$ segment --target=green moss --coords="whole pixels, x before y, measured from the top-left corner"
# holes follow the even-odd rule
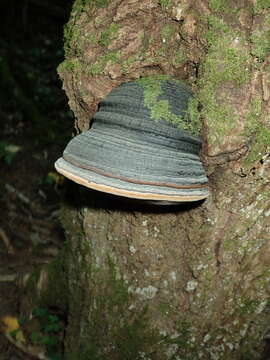
[[[70,18],[68,22],[64,27],[64,46],[65,56],[74,55],[79,54],[81,50],[81,44],[82,36],[80,26],[80,24],[77,24],[76,21],[80,16],[89,6],[92,8],[101,8],[107,6],[111,0],[76,0],[73,4]]]
[[[113,285],[112,286],[112,296],[110,300],[111,304],[110,303],[111,309],[112,309],[114,305],[118,306],[121,305],[125,305],[127,302],[129,297],[128,290],[127,286],[120,272],[120,271],[114,263],[112,259],[108,255],[107,259],[109,271],[108,274],[108,282]]]
[[[159,343],[160,338],[155,331],[149,328],[147,315],[148,311],[147,306],[142,309],[138,309],[132,314],[129,308],[132,297],[128,290],[128,286],[123,278],[118,268],[110,257],[107,258],[107,272],[104,268],[96,270],[92,264],[89,271],[89,251],[82,260],[81,265],[85,264],[87,268],[87,273],[92,284],[92,290],[89,307],[86,311],[90,312],[89,321],[84,320],[84,328],[79,340],[77,338],[76,343],[80,342],[79,349],[74,349],[74,353],[67,354],[67,360],[76,359],[80,352],[80,359],[85,360],[93,359],[98,360],[103,360],[110,354],[113,359],[122,360],[122,359],[131,360],[138,358],[142,352],[149,353],[152,346],[154,346]]]
[[[88,67],[88,72],[92,75],[98,75],[102,74],[108,62],[115,63],[118,61],[119,57],[119,52],[117,51],[111,51],[113,52],[108,52],[107,54],[100,57],[99,60],[92,65]]]
[[[219,12],[223,12],[227,10],[228,10],[229,7],[228,0],[210,0],[209,2],[209,6],[212,11]]]
[[[223,41],[222,39],[223,42],[225,38],[232,40],[234,35],[238,35],[233,33],[233,32],[227,24],[220,18],[214,15],[210,15],[207,19],[208,25],[208,30],[205,35],[205,40],[206,38],[209,47],[210,47],[215,44],[220,40],[220,35],[222,35]]]
[[[257,0],[257,1],[254,7],[254,11],[256,12],[260,12],[266,9],[269,9],[270,8],[270,4],[269,0]]]
[[[94,44],[98,44],[105,47],[108,46],[114,37],[114,36],[117,32],[119,28],[119,25],[115,23],[112,23],[110,26],[99,35],[93,34],[88,35],[87,38],[90,42]]]
[[[243,50],[236,48],[231,44],[236,37],[240,42],[242,38],[238,38],[239,33],[234,31],[220,19],[212,15],[209,19],[209,30],[206,34],[206,38],[208,43],[209,49],[208,55],[202,68],[205,76],[207,76],[211,82],[210,86],[215,89],[219,86],[227,82],[232,81],[238,86],[240,86],[248,80],[248,74],[246,70],[248,61],[249,59],[247,54],[243,52]]]
[[[76,20],[85,9],[86,3],[87,5],[87,0],[75,0],[72,6],[71,15],[69,20],[67,24],[65,24],[64,29],[64,50],[66,58],[69,54],[76,52],[77,46],[81,47],[80,46],[81,32],[80,28],[78,24],[76,24]]]
[[[65,55],[66,57],[70,55],[79,55],[79,54],[81,50],[81,42],[82,36],[80,26],[76,24],[75,25],[71,19],[64,27],[64,49]]]
[[[135,62],[139,60],[139,55],[135,54],[137,55],[133,55],[128,58],[127,59],[122,61],[121,65],[121,69],[123,73],[124,74],[128,74],[131,67],[134,63]]]
[[[106,358],[111,358],[115,360],[128,360],[139,359],[142,352],[151,353],[152,347],[159,346],[160,337],[149,325],[147,307],[133,309],[129,307],[134,303],[133,294],[128,290],[129,285],[111,256],[108,255],[101,267],[97,267],[91,241],[82,231],[82,219],[78,214],[77,210],[67,209],[61,212],[61,219],[71,238],[72,235],[72,250],[68,259],[69,269],[69,285],[72,285],[72,291],[69,295],[69,326],[67,333],[69,347],[66,352],[65,359],[70,360],[77,360],[80,353],[80,360],[102,360]]]
[[[172,61],[173,65],[177,67],[178,66],[185,63],[187,61],[187,57],[182,51],[178,49],[174,54],[173,59],[172,57]]]
[[[170,5],[172,5],[170,0],[160,0],[159,3],[163,10],[165,10],[170,7],[172,6]]]
[[[159,342],[160,338],[156,332],[148,328],[147,307],[146,307],[141,311],[140,311],[136,317],[135,321],[128,323],[128,321],[122,326],[120,332],[117,333],[116,346],[119,350],[119,360],[122,359],[132,360],[138,358],[140,354],[144,352],[149,354],[153,345],[155,345]]]
[[[197,98],[195,97],[192,98],[191,97],[188,103],[188,113],[191,123],[192,128],[193,126],[193,131],[194,133],[202,131],[201,130],[202,125],[200,117],[201,115],[199,109],[199,103]]]
[[[254,360],[255,357],[254,350],[250,349],[251,346],[249,345],[244,345],[242,349],[242,353],[241,360]]]
[[[85,8],[90,5],[92,7],[101,8],[107,6],[110,2],[110,0],[76,0],[73,5],[72,11],[72,15],[81,13],[81,12],[85,11]]]
[[[149,109],[151,118],[156,121],[165,120],[177,125],[181,129],[189,131],[193,133],[199,132],[194,123],[192,123],[186,118],[188,117],[183,118],[182,116],[172,113],[170,109],[170,105],[168,100],[158,100],[158,98],[162,93],[162,85],[165,81],[180,82],[174,79],[169,76],[164,75],[156,76],[141,78],[136,82],[143,87],[144,91],[144,103],[145,107]]]
[[[245,160],[245,166],[251,166],[255,162],[260,160],[263,154],[269,151],[270,147],[270,128],[265,124],[261,123],[262,109],[262,101],[260,98],[256,98],[251,101],[250,107],[250,111],[246,118],[245,132],[246,138],[250,141],[251,145],[251,150]]]
[[[102,32],[100,37],[98,41],[98,45],[99,44],[103,46],[108,46],[113,38],[115,34],[116,34],[119,29],[119,25],[115,23],[112,23],[106,30]]]
[[[241,298],[239,304],[239,309],[240,313],[244,315],[245,314],[250,314],[254,313],[260,304],[260,301],[256,299],[256,300],[248,298]]]
[[[208,55],[204,64],[201,69],[203,70],[203,75],[207,77],[211,87],[216,90],[219,86],[231,81],[235,83],[235,85],[240,86],[248,80],[247,64],[249,59],[248,55],[240,49],[236,48],[231,44],[236,37],[240,41],[239,34],[231,29],[220,19],[216,17],[209,17],[209,30],[206,35],[209,47]]]
[[[88,34],[87,37],[87,41],[88,39],[90,43],[94,44],[98,44],[99,39],[98,38],[96,35],[97,34]]]
[[[171,38],[175,32],[175,30],[174,26],[170,25],[171,24],[167,24],[163,26],[161,30],[161,34],[162,38],[166,39],[166,40]]]
[[[155,50],[155,57],[159,58],[166,57],[168,55],[167,46],[163,44],[162,43],[162,47],[161,45],[158,49]]]
[[[170,315],[169,314],[171,313],[171,305],[169,303],[163,302],[159,304],[158,308],[161,314],[166,317]]]
[[[59,66],[58,65],[57,71],[60,75],[62,73],[65,71],[72,72],[74,73],[82,71],[83,67],[83,64],[76,58],[72,58],[64,60]]]
[[[211,128],[209,142],[215,142],[226,133],[230,132],[233,128],[234,124],[238,121],[238,115],[229,104],[224,105],[224,96],[221,89],[227,85],[233,86],[237,89],[247,82],[249,78],[249,63],[250,57],[242,48],[238,48],[233,45],[233,41],[240,35],[232,29],[219,18],[215,16],[210,16],[208,20],[209,24],[209,30],[205,36],[207,40],[209,48],[206,58],[200,69],[200,77],[198,82],[199,88],[198,95],[198,99],[202,106],[202,116],[207,119],[208,124]],[[237,41],[241,41],[240,37]]]
[[[270,14],[266,15],[265,17],[263,26],[261,30],[258,30],[252,33],[251,38],[251,45],[252,43],[251,54],[253,55],[259,59],[259,61],[263,62],[266,56],[269,54],[270,50]]]
[[[261,202],[260,204],[260,208],[263,208],[266,203],[266,201],[270,199],[270,189],[266,189],[262,191],[261,191],[259,195],[259,201]],[[270,273],[270,269],[267,269],[266,271],[269,277]]]
[[[111,354],[113,351],[113,358],[117,360],[132,360],[141,358],[139,354],[150,352],[147,348],[153,346],[153,334],[149,335],[146,331],[145,321],[146,321],[145,317],[146,311],[140,313],[136,316],[136,320],[130,323],[127,322],[119,326],[116,335],[111,331],[106,334],[111,336],[104,347],[111,348]],[[99,342],[106,337],[101,333],[99,333],[100,339],[96,338],[95,334],[85,341],[84,345],[80,348],[80,360],[102,360],[108,357],[108,355],[102,353],[102,348]],[[78,354],[76,352],[67,355],[67,360],[77,360]],[[158,337],[154,334],[155,342],[158,342]],[[113,344],[111,343],[114,338]]]
[[[48,279],[48,283],[46,287],[40,295],[39,305],[43,307],[50,308],[55,308],[60,309],[62,313],[66,313],[68,306],[68,284],[66,260],[68,256],[66,249],[63,249],[57,257],[48,265],[47,269]]]
[[[85,7],[86,3],[87,5],[87,0],[75,0],[73,3],[71,12],[71,16],[74,17],[78,15],[82,12],[84,11]]]
[[[110,0],[87,0],[89,1],[95,6],[98,8],[106,7],[109,4]]]

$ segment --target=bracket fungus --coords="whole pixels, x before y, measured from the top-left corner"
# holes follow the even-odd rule
[[[194,97],[188,87],[179,81],[168,78],[153,78],[149,77],[125,83],[113,89],[101,102],[100,107],[93,118],[92,127],[87,131],[73,138],[68,144],[62,156],[55,164],[57,171],[73,181],[90,188],[115,195],[167,204],[196,201],[204,199],[209,195],[207,180],[199,155],[201,147],[201,138],[193,131],[188,114],[188,103]]]

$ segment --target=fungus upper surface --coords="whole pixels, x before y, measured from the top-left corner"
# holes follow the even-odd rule
[[[99,111],[94,115],[92,128],[72,139],[67,146],[62,157],[55,164],[56,169],[65,176],[78,183],[97,190],[122,196],[139,199],[178,202],[194,201],[206,198],[208,194],[207,179],[199,155],[202,140],[194,132],[187,112],[189,100],[192,99],[192,92],[183,84],[167,79],[153,79],[149,78],[123,84],[113,90],[101,103]]]

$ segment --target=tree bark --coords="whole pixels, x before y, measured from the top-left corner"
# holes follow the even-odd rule
[[[257,0],[159,0],[100,0],[90,1],[76,0],[65,33],[66,59],[58,68],[75,117],[77,132],[87,130],[99,102],[116,86],[124,82],[155,74],[168,74],[184,80],[192,87],[200,104],[199,114],[202,122],[203,149],[202,154],[211,187],[211,196],[204,203],[170,208],[150,207],[121,200],[74,185],[77,206],[65,206],[62,217],[69,241],[69,318],[66,339],[66,359],[100,359],[151,359],[155,360],[206,359],[261,359],[265,339],[269,331],[270,227],[270,178],[270,75],[269,37],[270,9],[267,1]]]

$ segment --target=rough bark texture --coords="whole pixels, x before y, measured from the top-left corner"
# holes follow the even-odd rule
[[[66,60],[58,67],[70,105],[76,116],[76,127],[78,131],[86,130],[100,100],[113,88],[123,82],[154,74],[170,74],[189,82],[199,100],[204,142],[203,155],[211,187],[211,198],[196,207],[180,207],[173,209],[146,208],[126,202],[122,203],[93,191],[80,189],[76,184],[77,207],[67,207],[63,211],[63,222],[68,234],[70,247],[69,270],[70,310],[66,341],[66,359],[100,359],[171,359],[260,359],[264,338],[270,329],[269,301],[270,257],[269,247],[270,233],[269,221],[270,217],[270,141],[269,36],[270,10],[268,0],[159,0],[91,0],[77,0],[74,4],[70,20],[65,30]]]

